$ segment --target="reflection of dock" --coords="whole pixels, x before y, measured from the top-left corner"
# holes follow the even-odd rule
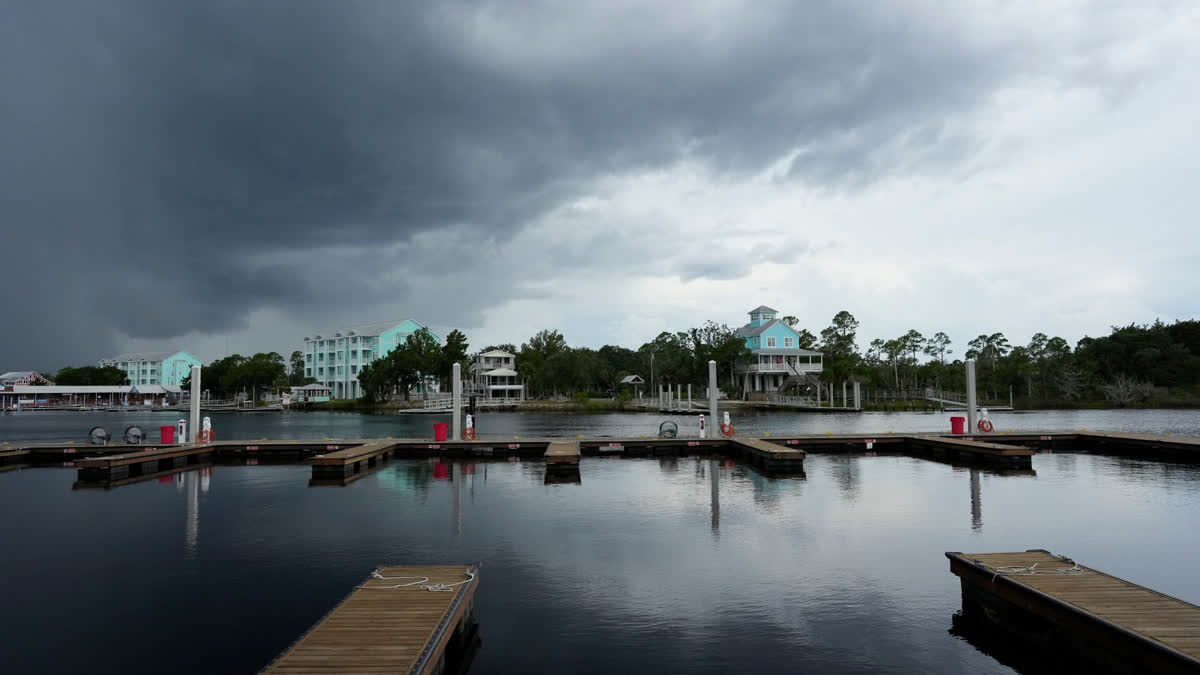
[[[964,619],[994,632],[997,628],[1018,638],[1038,643],[1054,654],[1069,653],[1080,671],[1180,673],[1200,669],[1200,607],[1080,565],[1042,550],[1024,552],[975,554],[948,553],[951,571],[961,578]]]
[[[379,569],[265,669],[266,673],[335,673],[358,672],[440,673],[447,671],[447,660],[468,646],[475,636],[474,602],[478,579],[478,566],[393,566]]]

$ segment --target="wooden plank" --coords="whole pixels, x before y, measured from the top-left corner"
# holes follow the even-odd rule
[[[467,611],[478,584],[478,566],[395,566],[382,568],[357,587],[340,603],[265,669],[269,673],[431,672],[459,622]],[[441,592],[432,588],[448,588]]]
[[[570,442],[553,442],[549,443],[545,452],[545,461],[549,464],[578,464],[580,460],[580,445],[578,441]]]
[[[1043,551],[1021,552],[968,554],[948,553],[953,571],[967,581],[966,571],[955,564],[983,573],[975,576],[986,582],[991,576],[992,588],[982,587],[986,592],[1007,593],[1010,588],[1019,595],[1024,588],[1028,594],[1027,607],[1049,602],[1072,608],[1083,617],[1091,620],[1099,629],[1112,631],[1114,638],[1129,635],[1164,647],[1176,655],[1182,664],[1200,666],[1200,607]],[[994,585],[999,578],[1007,582],[1003,589]]]

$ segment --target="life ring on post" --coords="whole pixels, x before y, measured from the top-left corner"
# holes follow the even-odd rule
[[[731,424],[721,424],[719,428],[720,428],[720,433],[725,437],[733,437],[735,432],[735,427]]]
[[[210,442],[214,439],[214,434],[213,430],[209,429],[202,429],[198,434],[197,440],[201,444],[206,444]]]
[[[472,427],[463,430],[462,434],[464,440],[472,441],[476,439],[476,434],[475,429]]]
[[[989,433],[993,432],[994,428],[992,422],[987,419],[980,419],[977,423],[977,427],[980,432]]]

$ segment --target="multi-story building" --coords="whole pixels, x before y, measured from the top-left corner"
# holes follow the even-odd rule
[[[501,350],[491,350],[478,355],[475,362],[471,365],[472,389],[487,398],[502,398],[520,400],[524,400],[524,385],[520,382],[518,374],[515,370],[515,355]]]
[[[425,327],[409,318],[403,321],[392,321],[354,326],[339,330],[329,335],[317,334],[304,337],[305,376],[313,378],[330,389],[334,399],[347,399],[358,398],[361,393],[358,378],[359,371],[366,365],[383,356],[405,342],[408,336]],[[440,344],[440,336],[434,335]]]
[[[184,378],[190,375],[192,366],[198,366],[202,364],[197,357],[185,351],[176,352],[138,352],[122,354],[108,359],[99,360],[99,367],[112,366],[125,371],[130,385],[156,385],[181,386]]]
[[[748,393],[759,392],[780,392],[790,387],[811,385],[816,381],[815,377],[823,371],[823,354],[799,347],[799,334],[784,322],[776,318],[777,310],[764,306],[759,306],[749,312],[751,321],[736,332],[743,338],[752,355],[749,361],[734,368],[743,377],[743,391]]]

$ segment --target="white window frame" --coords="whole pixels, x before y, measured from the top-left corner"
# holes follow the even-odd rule
[[[794,337],[784,337],[784,344],[785,348],[792,348],[794,345]]]
[[[776,347],[776,338],[768,336],[766,339],[766,347],[771,348]]]

